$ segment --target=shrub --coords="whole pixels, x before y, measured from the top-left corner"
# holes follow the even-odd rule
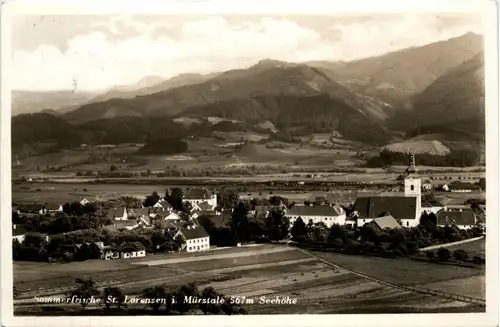
[[[464,250],[460,249],[458,249],[453,252],[453,257],[457,260],[466,261],[468,257],[468,253]]]
[[[449,250],[445,248],[442,248],[437,251],[437,255],[440,260],[445,261],[449,260],[449,259],[451,256],[451,254]]]
[[[427,258],[431,259],[434,258],[434,252],[432,251],[426,251],[425,253],[427,257]]]

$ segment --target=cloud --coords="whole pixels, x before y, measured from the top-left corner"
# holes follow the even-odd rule
[[[463,34],[471,30],[477,31],[477,26],[472,23],[442,24],[442,20],[433,16],[400,15],[359,21],[339,20],[329,26],[328,31],[319,31],[306,24],[299,24],[292,19],[264,17],[259,19],[230,22],[224,17],[209,17],[176,23],[164,20],[144,23],[131,16],[111,17],[108,21],[91,23],[87,33],[75,36],[68,40],[64,50],[49,44],[41,44],[33,50],[16,50],[13,54],[13,89],[41,90],[70,89],[75,79],[80,90],[100,90],[118,85],[131,84],[148,75],[155,75],[167,78],[181,73],[194,72],[206,73],[244,67],[252,64],[263,58],[270,58],[291,61],[326,60],[350,60],[375,55],[410,46],[423,44]]]

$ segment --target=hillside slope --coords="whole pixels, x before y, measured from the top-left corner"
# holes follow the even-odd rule
[[[396,105],[402,105],[409,96],[421,91],[450,69],[468,60],[483,49],[483,37],[473,33],[468,33],[462,36],[418,47],[414,47],[393,52],[380,56],[363,59],[350,62],[316,62],[311,64],[320,67],[327,68],[333,71],[338,81],[353,91],[372,96]]]
[[[412,110],[403,115],[397,115],[393,118],[392,125],[396,125],[407,131],[410,136],[437,133],[446,134],[450,139],[462,138],[474,140],[485,140],[485,113],[484,64],[484,53],[481,52],[466,62],[454,68],[439,78],[422,92],[411,98]]]
[[[57,111],[61,109],[69,107],[72,108],[76,108],[91,100],[93,98],[97,96],[97,93],[87,92],[58,91],[48,92],[38,92],[13,90],[11,94],[11,115],[13,116],[21,114],[26,114],[38,112],[47,109],[51,109]]]

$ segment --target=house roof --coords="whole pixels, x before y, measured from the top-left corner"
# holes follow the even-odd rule
[[[126,209],[126,207],[113,207],[115,208],[110,208],[108,211],[107,217],[111,219],[114,219],[115,217],[119,217],[123,216],[123,214]]]
[[[196,239],[205,237],[209,237],[209,235],[206,231],[202,226],[197,226],[199,227],[191,228],[182,228],[181,231],[186,240]]]
[[[125,243],[122,244],[118,247],[119,251],[124,252],[143,251],[145,250],[145,248],[143,244],[137,241],[133,242],[129,242]]]
[[[45,204],[44,207],[46,210],[59,210],[59,209],[61,205],[59,204],[54,204],[48,203],[50,204]]]
[[[138,223],[136,219],[128,219],[126,220],[118,220],[114,222],[114,225],[117,227],[129,227],[136,226]]]
[[[387,197],[383,196],[381,197],[361,197],[357,199],[354,205],[354,211],[357,211],[359,218],[375,218],[379,217],[388,211],[395,219],[416,219],[416,205],[417,197],[407,197],[401,196]]]
[[[379,227],[383,230],[387,228],[392,229],[399,229],[402,227],[401,226],[392,215],[386,215],[384,216],[373,219],[373,222]]]
[[[166,209],[168,208],[172,208],[172,207],[169,202],[164,199],[160,199],[155,205],[160,205],[162,207]]]
[[[211,193],[205,188],[191,188],[184,197],[184,199],[192,200],[196,200],[201,199],[203,200],[212,198],[211,197]]]
[[[461,211],[459,210],[466,211],[473,211],[470,205],[454,205],[452,204],[447,206],[447,209],[451,211]]]
[[[13,224],[12,227],[12,236],[17,236],[25,234],[27,231],[24,226],[25,225]]]
[[[440,211],[437,216],[437,225],[474,225],[476,222],[476,215],[471,211]]]
[[[35,211],[37,212],[41,210],[43,206],[42,204],[21,204],[17,206],[17,207],[19,211],[23,211],[30,212]]]
[[[148,216],[150,211],[150,209],[148,208],[138,208],[134,209],[131,209],[128,211],[128,215],[133,217],[137,217]]]
[[[285,215],[298,216],[332,216],[332,217],[340,215],[339,209],[328,205],[319,205],[315,206],[295,206],[290,209]]]

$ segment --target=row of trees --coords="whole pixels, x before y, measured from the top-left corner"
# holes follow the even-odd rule
[[[468,167],[476,165],[480,159],[481,155],[480,152],[474,149],[461,149],[459,150],[454,150],[445,155],[419,154],[416,158],[416,164],[424,166],[434,166],[457,167]],[[385,149],[380,152],[378,156],[371,157],[367,162],[367,166],[371,168],[379,168],[396,165],[408,165],[408,155],[401,152],[395,152]]]
[[[194,283],[190,283],[182,286],[173,286],[159,285],[150,287],[143,290],[140,297],[148,302],[148,306],[154,315],[181,315],[200,311],[204,314],[210,314],[214,315],[221,314],[229,315],[240,314],[246,314],[246,310],[231,301],[228,297],[211,287],[207,287],[200,291]],[[113,286],[107,287],[100,291],[95,281],[90,279],[76,279],[77,286],[68,296],[74,296],[81,300],[82,310],[85,310],[89,303],[91,298],[101,298],[107,312],[112,309],[127,309],[128,305],[125,301],[125,293],[121,288]],[[190,303],[185,300],[189,296],[206,299],[225,299],[216,303],[202,303],[196,304]],[[156,299],[161,300],[165,299],[165,301],[150,301]]]
[[[432,214],[422,218],[422,223],[416,227],[410,228],[392,229],[380,230],[367,223],[360,228],[352,229],[345,226],[335,225],[328,229],[323,223],[312,224],[311,222],[306,225],[299,217],[291,228],[292,239],[300,244],[334,249],[342,252],[356,254],[370,254],[396,256],[403,256],[415,254],[418,249],[437,244],[448,243],[465,239],[480,235],[481,230],[476,228],[469,230],[461,230],[453,226],[438,227],[435,223],[435,216]]]

